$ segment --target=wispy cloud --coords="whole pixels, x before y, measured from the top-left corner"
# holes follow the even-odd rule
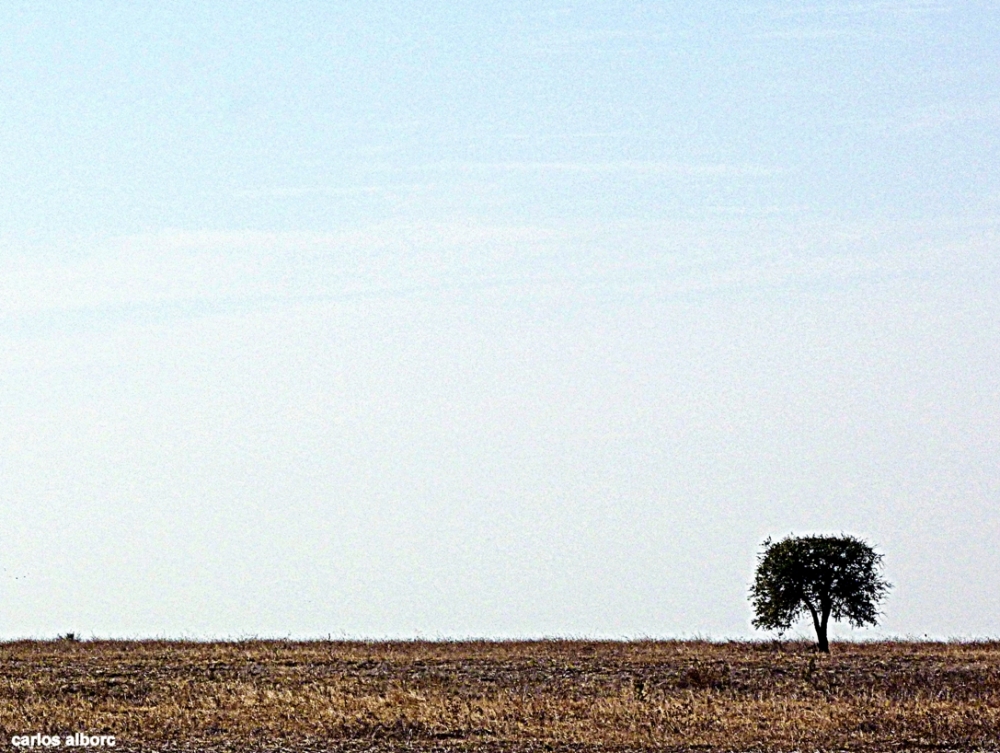
[[[967,104],[942,103],[926,107],[904,110],[889,122],[890,129],[900,133],[920,133],[964,124],[977,123],[996,126],[1000,126],[1000,101],[978,103],[973,105]]]
[[[661,46],[668,41],[692,37],[692,31],[659,26],[654,28],[586,28],[564,30],[556,32],[545,31],[532,38],[526,50],[529,54],[548,55],[557,55],[569,53],[582,49],[601,47],[610,47],[619,52],[632,49],[638,50],[649,46]]]
[[[808,205],[779,205],[757,206],[735,205],[716,205],[706,207],[706,211],[713,214],[734,216],[753,217],[761,217],[779,215],[794,215],[807,213],[815,209]]]
[[[717,163],[685,163],[658,161],[620,161],[598,162],[568,161],[533,161],[471,162],[445,162],[426,164],[423,169],[442,171],[553,172],[557,173],[622,174],[648,174],[703,178],[728,177],[765,177],[780,174],[780,169],[761,165]]]
[[[837,124],[869,131],[882,136],[900,137],[925,135],[939,131],[967,126],[991,126],[1000,127],[1000,101],[982,101],[973,103],[942,101],[936,103],[913,107],[904,107],[894,112],[874,117],[862,117],[838,119]]]
[[[75,321],[105,317],[171,317],[389,296],[447,295],[490,289],[534,294],[556,290],[621,295],[665,295],[885,279],[908,275],[997,274],[996,225],[980,220],[927,223],[878,222],[850,223],[819,218],[800,207],[777,206],[743,214],[721,205],[712,220],[681,222],[600,222],[542,226],[475,223],[389,223],[333,233],[190,232],[172,231],[106,239],[69,255],[0,253],[0,318],[9,323],[58,318]]]
[[[344,197],[397,195],[434,187],[428,184],[371,184],[367,185],[347,186],[274,186],[239,190],[234,193],[235,198],[252,200],[265,199],[290,199],[317,196]]]
[[[634,137],[644,131],[632,130],[611,130],[605,131],[560,132],[546,133],[511,133],[501,135],[497,138],[507,141],[522,142],[566,142],[614,139],[626,137]],[[645,133],[649,133],[648,129]]]
[[[865,29],[828,26],[803,26],[794,28],[772,29],[750,34],[749,38],[760,41],[799,41],[844,40],[884,40],[892,38],[901,38],[900,34],[891,34],[873,29]]]
[[[655,25],[639,27],[583,28],[551,34],[543,33],[533,40],[532,51],[544,54],[561,54],[591,47],[613,47],[619,52],[642,49],[695,38],[771,40],[886,39],[904,36],[901,29],[888,22],[920,19],[950,12],[952,5],[931,0],[886,0],[881,2],[817,3],[799,4],[789,3],[745,4],[734,11],[746,21],[731,27],[713,26],[696,22],[682,26]]]
[[[836,20],[855,19],[867,17],[910,16],[949,13],[952,9],[951,4],[921,0],[894,0],[887,1],[810,4],[776,3],[744,7],[743,12],[748,15],[755,15],[775,20],[791,19],[796,20]]]
[[[905,28],[896,23],[950,12],[951,7],[946,4],[916,0],[899,0],[891,2],[863,2],[797,5],[784,3],[761,6],[748,6],[743,13],[755,19],[748,26],[747,38],[759,40],[804,40],[846,39],[861,40],[901,38],[906,36]]]

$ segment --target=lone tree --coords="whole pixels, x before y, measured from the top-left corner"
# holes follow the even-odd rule
[[[882,556],[864,541],[849,535],[827,536],[788,537],[778,542],[765,539],[750,594],[755,614],[753,625],[758,628],[785,631],[806,611],[810,614],[816,631],[819,651],[829,653],[827,630],[830,616],[839,621],[846,620],[854,627],[876,624],[879,614],[878,607],[892,585],[881,577]]]

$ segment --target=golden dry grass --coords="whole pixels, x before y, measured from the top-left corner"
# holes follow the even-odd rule
[[[6,746],[14,734],[115,734],[119,750],[568,750],[844,750],[869,751],[925,749],[1000,750],[1000,643],[836,643],[830,656],[817,655],[802,643],[618,642],[548,641],[526,642],[313,642],[253,641],[233,643],[28,641],[0,644],[0,727]]]

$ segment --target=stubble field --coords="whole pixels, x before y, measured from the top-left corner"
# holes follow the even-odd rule
[[[830,656],[814,654],[805,643],[668,641],[606,642],[564,641],[510,642],[329,642],[248,641],[228,643],[92,641],[17,641],[0,645],[0,727],[7,750],[13,736],[36,733],[65,736],[78,732],[116,736],[116,750],[201,751],[439,750],[444,751],[636,751],[645,750],[775,751],[1000,750],[1000,642],[956,643],[836,643]]]

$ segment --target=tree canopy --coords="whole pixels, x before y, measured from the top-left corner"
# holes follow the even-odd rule
[[[879,606],[892,585],[881,577],[882,556],[864,541],[849,535],[790,537],[777,542],[764,541],[750,595],[755,615],[753,625],[758,628],[785,631],[800,617],[809,613],[816,631],[819,651],[829,652],[827,629],[830,617],[837,621],[845,620],[854,627],[876,624],[880,615]]]

